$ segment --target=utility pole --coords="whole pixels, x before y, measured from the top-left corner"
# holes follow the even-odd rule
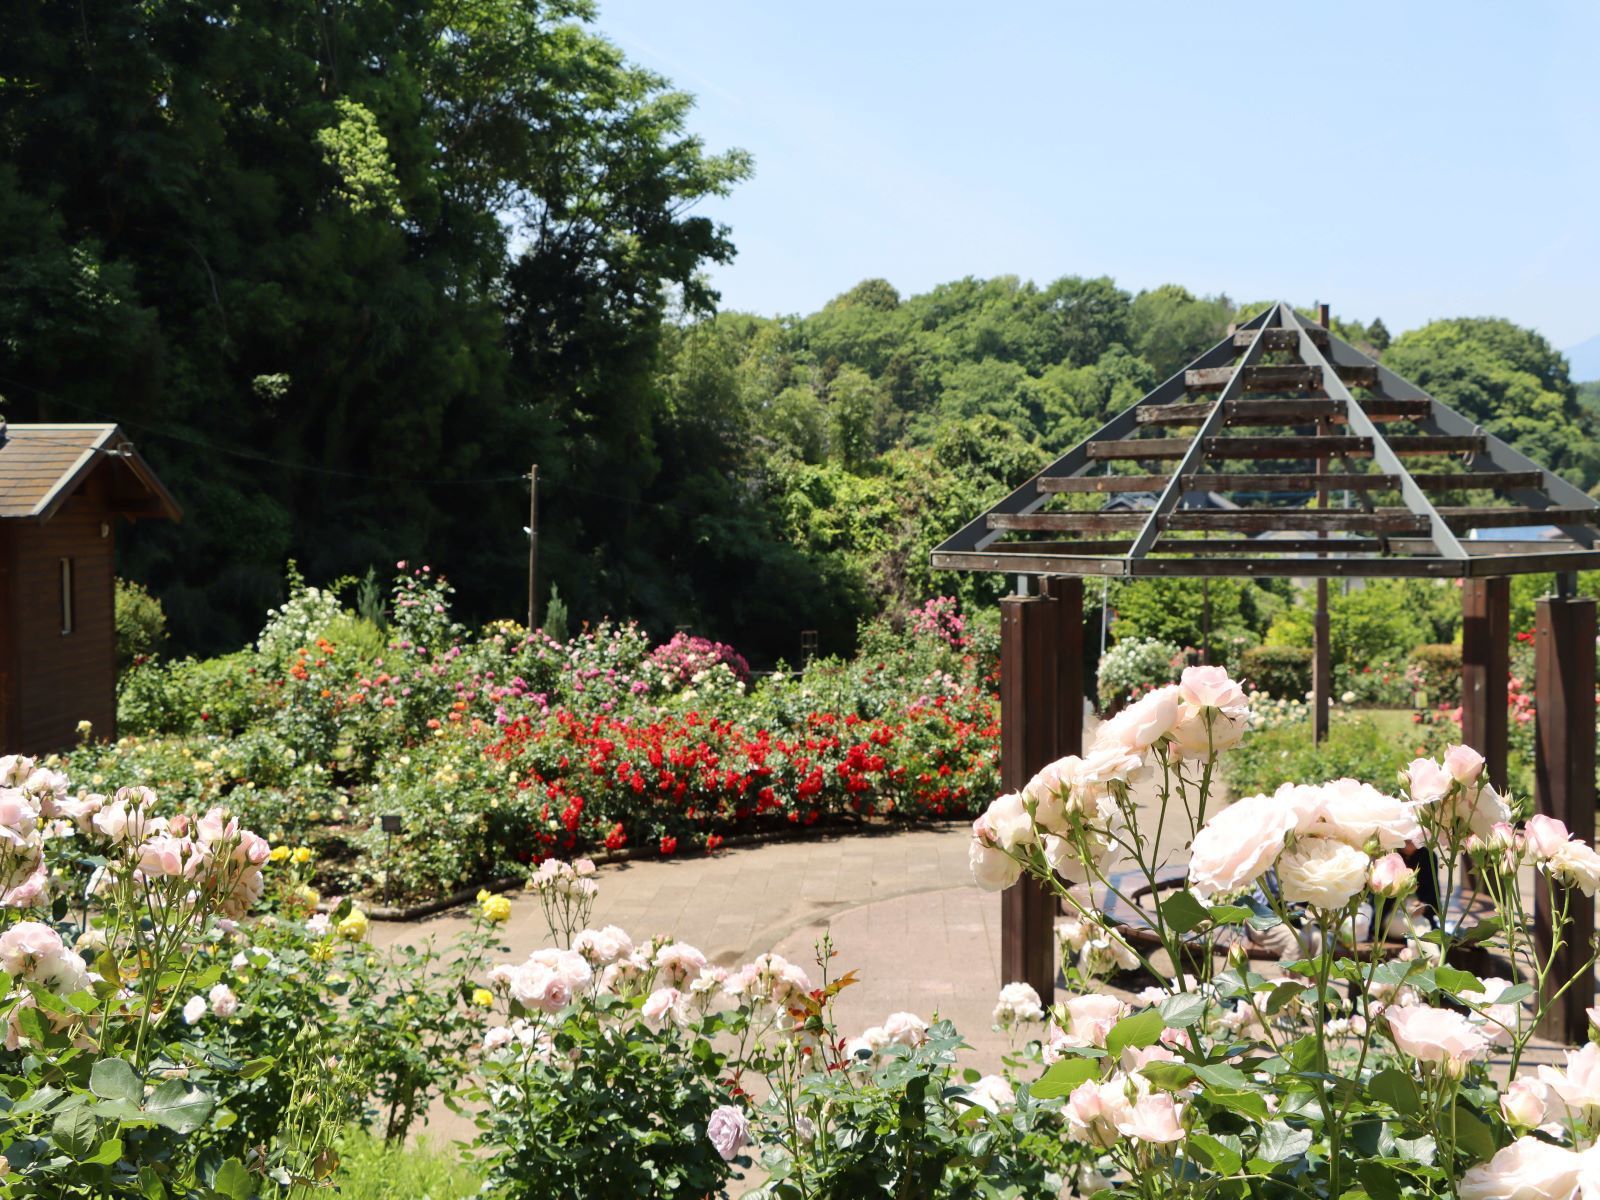
[[[538,504],[537,482],[538,478],[538,467],[535,462],[530,468],[529,480],[530,486],[530,501],[528,535],[528,615],[527,626],[530,633],[537,627],[537,608]]]

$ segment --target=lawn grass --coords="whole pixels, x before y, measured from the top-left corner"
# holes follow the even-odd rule
[[[390,1200],[399,1196],[409,1200],[464,1200],[477,1194],[482,1181],[453,1148],[439,1149],[424,1139],[404,1146],[391,1147],[364,1131],[352,1130],[340,1144],[341,1168],[338,1178],[340,1200]]]

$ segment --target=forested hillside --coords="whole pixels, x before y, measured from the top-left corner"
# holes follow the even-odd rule
[[[707,150],[693,134],[690,98],[625,59],[595,28],[585,0],[497,0],[464,8],[431,0],[345,5],[90,0],[0,7],[0,411],[14,421],[121,421],[187,509],[182,526],[139,528],[125,545],[123,572],[152,585],[170,611],[176,650],[237,646],[281,596],[287,559],[321,582],[403,558],[432,561],[455,579],[466,615],[517,615],[523,608],[527,466],[541,465],[541,577],[559,588],[577,618],[636,616],[658,634],[684,624],[768,658],[797,653],[800,629],[819,629],[824,647],[846,646],[860,617],[943,592],[996,588],[998,580],[931,578],[926,551],[963,520],[1219,337],[1229,322],[1262,306],[1167,286],[1134,294],[1108,279],[962,279],[912,297],[869,279],[804,318],[718,313],[702,269],[734,255],[737,234],[696,213],[696,203],[734,188],[753,166],[744,152]],[[1589,487],[1600,470],[1593,421],[1548,342],[1501,320],[1442,321],[1395,339],[1376,321],[1339,327],[1441,397]]]

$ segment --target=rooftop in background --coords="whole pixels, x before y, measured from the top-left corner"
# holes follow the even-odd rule
[[[1246,323],[940,545],[932,554],[933,568],[1038,575],[1208,576],[1484,576],[1600,567],[1600,551],[1594,548],[1600,503],[1281,302]],[[1149,512],[1048,508],[1060,496],[1160,491]],[[1317,508],[1246,504],[1219,511],[1207,498],[1222,492],[1253,499],[1309,490],[1320,494]],[[1533,550],[1500,537],[1477,538],[1478,530],[1522,529],[1546,524],[1559,532]],[[1145,464],[1176,461],[1170,474],[1141,474]],[[1401,505],[1377,508],[1373,496],[1398,494]],[[1460,469],[1424,469],[1426,464],[1459,463]],[[1166,437],[1168,429],[1190,427],[1195,432]],[[1356,506],[1333,508],[1336,494]],[[1441,507],[1433,497],[1467,502]]]
[[[181,521],[181,509],[116,424],[9,424],[0,419],[0,520],[47,521],[101,463],[111,462],[117,466],[113,489],[114,513],[134,519],[153,516]]]

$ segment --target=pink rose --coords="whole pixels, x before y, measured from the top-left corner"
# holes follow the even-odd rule
[[[1391,852],[1373,863],[1368,878],[1368,885],[1374,893],[1389,899],[1396,899],[1409,893],[1414,889],[1416,881],[1416,871],[1408,866],[1398,853]]]
[[[968,1085],[967,1098],[973,1105],[984,1109],[991,1113],[997,1113],[1016,1104],[1016,1094],[1010,1084],[1001,1076],[992,1074],[983,1076],[972,1084]]]
[[[1475,750],[1464,745],[1457,745],[1449,748],[1446,752],[1443,765],[1445,770],[1455,781],[1465,785],[1476,781],[1483,771],[1485,763],[1484,757]]]
[[[1114,996],[1103,994],[1090,994],[1072,998],[1065,1002],[1066,1022],[1065,1035],[1069,1042],[1081,1046],[1104,1047],[1107,1034],[1130,1010],[1126,1003]]]
[[[1566,1068],[1560,1069],[1546,1065],[1538,1068],[1537,1075],[1540,1082],[1547,1085],[1571,1110],[1600,1109],[1600,1045],[1591,1042],[1579,1049],[1566,1051]]]
[[[1178,685],[1167,685],[1148,694],[1102,725],[1096,739],[1097,745],[1107,745],[1141,756],[1171,732],[1179,717]]]
[[[1366,886],[1370,860],[1365,853],[1343,842],[1319,837],[1301,837],[1293,848],[1278,859],[1277,872],[1283,899],[1290,903],[1305,903],[1330,912],[1341,909]]]
[[[1166,1144],[1182,1140],[1185,1134],[1181,1111],[1171,1093],[1143,1095],[1133,1105],[1131,1111],[1117,1123],[1117,1130],[1125,1136],[1144,1142]]]
[[[723,1161],[732,1161],[749,1141],[749,1124],[741,1109],[731,1105],[723,1105],[714,1110],[708,1121],[707,1136]]]
[[[1490,1161],[1471,1167],[1461,1180],[1458,1191],[1460,1200],[1570,1200],[1577,1195],[1582,1176],[1592,1176],[1596,1169],[1591,1156],[1526,1136],[1498,1151]]]
[[[1532,855],[1537,859],[1546,860],[1560,852],[1572,838],[1570,831],[1560,820],[1539,813],[1528,820],[1524,829],[1525,844]]]
[[[1411,798],[1420,803],[1436,802],[1443,799],[1450,789],[1453,781],[1448,772],[1433,760],[1420,758],[1413,761],[1402,774],[1402,780],[1408,785]]]
[[[682,993],[676,988],[668,987],[659,989],[650,994],[642,1007],[641,1014],[647,1024],[658,1028],[669,1019],[677,1020],[681,1014]]]
[[[1018,881],[1022,872],[1022,866],[1003,851],[988,844],[980,838],[974,838],[969,847],[969,866],[976,884],[983,890],[993,892],[1002,891]]]
[[[1179,684],[1179,695],[1184,702],[1198,708],[1228,709],[1246,707],[1247,700],[1240,685],[1230,678],[1224,666],[1192,666],[1182,672]]]
[[[1397,850],[1409,844],[1421,844],[1423,832],[1416,816],[1415,805],[1382,793],[1368,784],[1346,778],[1322,784],[1320,809],[1309,822],[1301,822],[1299,833],[1332,838],[1362,849],[1375,838],[1383,850]]]
[[[1287,836],[1294,826],[1294,811],[1264,794],[1240,800],[1213,816],[1196,835],[1192,843],[1188,882],[1194,890],[1204,895],[1231,894],[1244,890],[1269,869],[1283,850]]]
[[[1489,1044],[1481,1029],[1457,1012],[1420,1005],[1405,1007],[1389,1007],[1383,1014],[1397,1048],[1423,1065],[1440,1068],[1458,1078],[1464,1071],[1466,1064],[1480,1057],[1487,1051]]]
[[[1500,1097],[1500,1107],[1503,1117],[1513,1128],[1532,1129],[1544,1124],[1548,1114],[1549,1086],[1535,1079],[1524,1077],[1514,1081]]]
[[[54,928],[36,921],[22,921],[10,927],[0,938],[0,967],[7,975],[34,978],[43,971],[47,971],[67,949]]]
[[[1131,1115],[1131,1106],[1126,1095],[1127,1079],[1114,1076],[1103,1084],[1088,1080],[1070,1093],[1065,1110],[1068,1138],[1076,1143],[1104,1149],[1115,1145],[1119,1137],[1118,1124]]]
[[[889,1042],[913,1048],[920,1046],[927,1041],[928,1024],[915,1014],[901,1011],[890,1014],[885,1020],[882,1027],[884,1033]]]

